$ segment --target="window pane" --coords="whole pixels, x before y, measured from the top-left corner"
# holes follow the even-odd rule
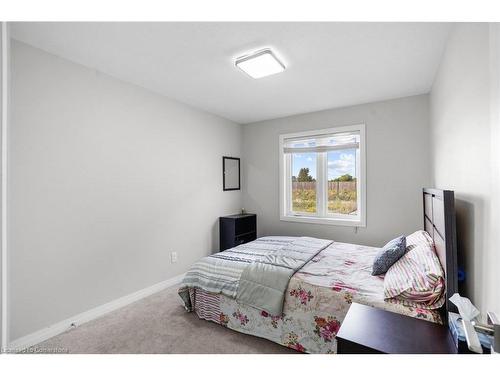
[[[328,213],[357,215],[357,177],[356,165],[357,149],[344,149],[346,150],[332,151],[328,152]]]
[[[292,211],[304,213],[316,213],[317,209],[316,204],[316,153],[298,153],[291,155],[292,165]]]

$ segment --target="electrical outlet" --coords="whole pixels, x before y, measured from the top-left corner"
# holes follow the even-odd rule
[[[170,256],[171,258],[171,263],[176,263],[178,258],[177,257],[177,252],[171,252]]]

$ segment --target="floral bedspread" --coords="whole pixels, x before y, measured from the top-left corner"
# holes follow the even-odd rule
[[[236,331],[265,338],[298,351],[312,353],[336,353],[336,335],[352,301],[422,319],[442,323],[438,311],[413,308],[383,299],[383,278],[371,276],[372,263],[378,248],[335,242],[315,257],[291,278],[287,291],[282,315],[277,316],[239,303],[232,298],[194,288],[189,290],[194,309],[200,318],[216,322]]]

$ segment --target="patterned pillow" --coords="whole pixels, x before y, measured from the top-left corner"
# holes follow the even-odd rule
[[[372,276],[380,275],[386,273],[391,266],[405,254],[406,250],[406,236],[400,236],[390,241],[376,254],[373,265],[372,272]]]
[[[425,231],[417,231],[406,238],[407,246],[407,250],[406,254],[390,267],[385,276],[384,281],[384,295],[385,299],[392,299],[405,305],[419,308],[436,309],[442,306],[445,301],[444,291],[445,291],[444,273],[439,260],[435,252],[432,238]]]

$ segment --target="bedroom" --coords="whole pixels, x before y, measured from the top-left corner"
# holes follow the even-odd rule
[[[498,233],[499,150],[500,27],[497,23],[417,22],[21,22],[2,22],[2,352],[55,353],[267,354],[384,352],[398,354],[491,351],[485,333],[465,320],[448,322],[457,310],[449,298],[457,292],[479,308],[478,322],[496,327],[495,316],[500,316]],[[453,327],[463,332],[458,344],[454,342]]]

